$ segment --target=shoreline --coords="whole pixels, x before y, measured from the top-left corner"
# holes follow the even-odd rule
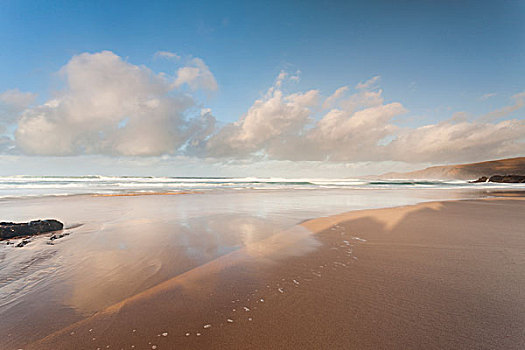
[[[37,200],[77,197],[130,197],[153,196],[197,194],[234,193],[297,191],[302,191],[309,192],[313,190],[322,191],[405,191],[409,190],[420,191],[425,191],[478,193],[480,195],[492,196],[493,195],[500,196],[501,194],[514,192],[519,194],[525,192],[525,188],[524,184],[516,183],[493,183],[486,187],[485,183],[477,184],[473,184],[463,181],[461,186],[450,185],[422,187],[405,187],[398,183],[397,186],[375,186],[367,187],[371,185],[339,186],[336,181],[333,185],[324,186],[317,184],[312,186],[322,186],[320,187],[293,187],[294,183],[284,182],[292,187],[260,187],[257,185],[269,185],[274,183],[256,182],[251,186],[231,187],[183,188],[164,189],[134,188],[127,188],[117,191],[108,193],[106,189],[90,189],[90,190],[66,192],[62,191],[35,193],[16,193],[3,192],[0,196],[0,202],[12,201]],[[431,183],[436,182],[435,185],[442,180],[421,180]],[[410,182],[417,182],[417,180],[402,180]],[[247,184],[244,181],[239,184]]]
[[[320,348],[440,347],[473,348],[498,346],[511,349],[525,346],[525,338],[518,326],[525,321],[525,304],[518,293],[525,285],[522,270],[517,270],[525,260],[521,247],[525,247],[525,238],[520,229],[525,223],[520,214],[525,206],[523,198],[487,199],[432,202],[393,208],[362,210],[309,220],[300,225],[316,233],[311,235],[298,234],[292,241],[278,241],[287,234],[277,235],[209,262],[136,295],[30,345],[27,349],[65,349],[69,347],[129,347],[168,349],[173,347],[192,348],[259,348]],[[288,247],[296,248],[302,245],[306,249],[279,255],[279,248]]]

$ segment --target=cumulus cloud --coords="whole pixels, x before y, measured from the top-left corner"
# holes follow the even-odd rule
[[[349,91],[349,87],[348,86],[344,86],[335,90],[335,92],[324,101],[322,106],[324,109],[328,109],[336,106],[336,102],[345,94]]]
[[[280,88],[287,75],[281,71],[274,86],[270,88],[264,98],[257,100],[247,113],[238,121],[225,126],[219,133],[211,137],[207,146],[210,155],[226,157],[244,157],[257,154],[274,159],[343,161],[379,158],[378,142],[397,128],[388,122],[395,116],[405,112],[405,108],[399,103],[383,104],[382,91],[369,91],[362,87],[360,91],[339,101],[340,108],[332,109],[318,119],[315,112],[322,106],[331,106],[348,91],[347,87],[341,88],[322,102],[318,90],[311,90],[304,93],[284,94]]]
[[[187,112],[196,104],[191,97],[173,90],[173,83],[161,74],[156,74],[144,66],[136,66],[123,60],[112,52],[105,51],[93,54],[87,53],[75,56],[60,70],[66,82],[66,89],[60,92],[57,97],[41,105],[26,109],[20,118],[15,135],[17,146],[26,153],[42,155],[103,154],[133,156],[147,156],[174,153],[193,136],[188,134],[189,129],[194,131],[195,127],[186,117]]]
[[[214,91],[218,89],[218,86],[215,78],[207,66],[202,59],[198,58],[194,58],[190,60],[190,61],[188,66],[182,67],[178,69],[176,78],[173,84],[176,87],[180,87],[184,85],[188,85],[191,90],[203,89],[205,90]]]
[[[457,114],[449,120],[416,128],[401,128],[395,124],[394,118],[408,111],[400,102],[385,103],[382,90],[376,87],[379,76],[358,84],[355,93],[348,95],[350,89],[344,85],[323,101],[317,89],[301,94],[285,94],[281,88],[288,75],[282,71],[273,86],[262,99],[256,101],[246,114],[238,121],[227,125],[208,141],[208,154],[215,157],[275,159],[281,160],[346,162],[365,161],[440,162],[479,160],[520,154],[525,146],[525,122],[521,120],[508,120],[497,123],[482,121],[469,121]],[[516,94],[513,105],[494,112],[500,114],[519,109],[525,94]]]
[[[35,103],[36,99],[36,94],[28,92],[22,92],[17,89],[12,89],[0,93],[0,129],[2,128],[2,124],[7,124],[11,123],[16,120],[17,115],[28,107]]]
[[[302,130],[309,121],[312,107],[318,104],[319,91],[311,90],[304,93],[296,93],[285,96],[279,88],[283,78],[278,78],[274,87],[270,88],[264,97],[256,102],[239,121],[227,125],[219,131],[216,135],[212,136],[207,145],[208,154],[212,156],[246,156],[258,151],[262,151],[271,143],[279,139],[289,137]]]
[[[300,72],[292,74],[282,70],[270,88],[237,120],[219,128],[211,110],[203,107],[192,94],[197,90],[217,90],[217,82],[205,62],[198,58],[190,58],[185,65],[179,68],[174,77],[132,64],[109,51],[96,53],[76,55],[59,71],[65,82],[65,88],[45,103],[36,106],[34,94],[11,90],[0,94],[0,104],[9,116],[2,117],[4,123],[17,124],[16,133],[0,138],[0,148],[15,153],[43,155],[110,155],[135,157],[182,156],[214,162],[299,161],[338,163],[389,161],[428,163],[478,160],[518,155],[525,149],[525,121],[521,119],[500,120],[525,106],[525,92],[513,95],[512,104],[476,119],[470,121],[466,113],[456,113],[448,120],[417,127],[402,127],[396,124],[396,117],[409,112],[401,102],[386,100],[379,86],[379,75],[358,84],[353,89],[343,85],[326,98],[316,89],[299,92],[286,92],[286,82],[297,80]]]
[[[4,92],[0,94],[0,103],[13,108],[19,109],[23,109],[29,106],[34,103],[37,95],[29,92],[22,92],[17,89],[12,89]]]
[[[455,122],[451,120],[412,129],[400,130],[397,137],[389,146],[389,151],[387,155],[397,160],[409,162],[427,161],[436,162],[445,162],[479,160],[503,157],[522,154],[525,144],[525,122],[521,120],[508,120],[497,123],[473,122],[465,121]]]

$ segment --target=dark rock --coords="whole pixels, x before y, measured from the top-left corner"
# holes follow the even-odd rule
[[[62,238],[69,235],[70,233],[68,232],[66,232],[62,234],[54,234],[49,238],[50,240],[51,241]]]
[[[490,182],[499,183],[525,183],[525,176],[521,175],[494,175],[489,178],[488,178],[484,176],[474,181],[470,181],[470,183]]]
[[[19,248],[26,246],[24,245],[26,245],[31,241],[24,239],[15,246]]]
[[[30,236],[48,232],[58,231],[63,229],[63,224],[59,221],[52,219],[47,220],[40,220],[32,221],[28,223],[23,223],[1,222],[0,225],[0,240],[8,239],[17,237]]]
[[[489,178],[489,182],[502,183],[525,183],[525,176],[517,175],[503,175],[505,176],[499,175],[494,175]]]

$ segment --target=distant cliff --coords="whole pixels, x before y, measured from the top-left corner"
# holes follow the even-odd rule
[[[384,179],[446,179],[473,180],[484,176],[489,177],[496,175],[525,175],[525,157],[513,158],[467,164],[440,166],[435,166],[416,171],[403,173],[387,173],[377,177]]]
[[[517,175],[494,175],[488,178],[485,176],[479,178],[479,179],[469,182],[474,183],[492,182],[499,183],[525,183],[525,176]]]

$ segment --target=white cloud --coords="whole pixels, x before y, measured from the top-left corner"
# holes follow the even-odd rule
[[[396,139],[389,145],[387,155],[393,159],[408,162],[421,162],[425,161],[436,162],[475,161],[523,154],[525,147],[525,120],[507,120],[496,123],[473,122],[463,121],[458,122],[446,121],[413,129],[404,129],[399,132]]]
[[[11,90],[7,90],[0,94],[0,103],[12,107],[19,109],[23,109],[29,106],[34,103],[37,95],[29,92],[22,92],[16,88]]]
[[[380,79],[380,77],[381,76],[377,75],[363,82],[358,83],[355,87],[356,89],[361,90],[365,90],[374,88],[376,83],[378,83]]]
[[[397,102],[385,103],[380,89],[371,90],[379,77],[357,85],[358,92],[344,98],[348,88],[344,87],[338,89],[323,102],[319,101],[319,91],[311,90],[305,93],[285,95],[280,88],[289,75],[281,71],[274,85],[262,99],[256,101],[245,116],[238,121],[227,125],[217,134],[212,137],[207,145],[210,156],[232,158],[248,158],[305,161],[324,161],[345,162],[368,161],[439,162],[478,160],[517,155],[522,153],[525,146],[525,120],[508,120],[497,123],[476,121],[468,122],[464,113],[457,113],[449,120],[416,128],[400,128],[394,121],[395,117],[407,112],[404,106]],[[520,106],[525,94],[518,94],[513,97],[515,104],[492,113],[514,111]],[[321,115],[316,115],[317,111],[336,106]]]
[[[362,109],[355,112],[351,109],[345,110],[332,110],[325,115],[310,132],[315,147],[324,151],[323,156],[326,159],[341,161],[356,160],[377,160],[381,158],[381,148],[378,143],[385,137],[392,134],[398,128],[391,123],[391,119],[396,116],[405,113],[406,109],[399,103],[389,103],[370,107],[366,106]]]
[[[36,107],[27,109],[22,114],[15,134],[17,146],[26,153],[44,155],[99,154],[109,154],[131,156],[149,156],[175,152],[192,136],[187,134],[187,129],[190,122],[185,119],[189,109],[195,105],[193,99],[185,94],[173,92],[173,84],[161,74],[156,74],[144,66],[137,66],[124,61],[112,52],[105,51],[93,54],[86,53],[74,57],[60,70],[67,87],[56,98]]]
[[[347,85],[342,87],[338,88],[334,93],[325,100],[322,107],[325,109],[329,109],[330,108],[335,107],[336,103],[343,95],[347,93],[349,89]]]
[[[483,101],[493,97],[497,95],[496,93],[487,93],[483,95],[480,98],[480,100],[484,100]]]
[[[273,140],[291,135],[302,129],[309,121],[311,113],[310,108],[317,104],[319,92],[315,90],[311,90],[305,93],[298,93],[285,96],[276,86],[282,82],[282,73],[275,86],[269,89],[265,97],[257,101],[239,121],[227,125],[209,140],[207,147],[209,154],[213,156],[246,156],[252,153],[263,149]]]
[[[28,107],[35,103],[36,99],[36,94],[31,93],[27,92],[22,92],[17,89],[12,89],[0,93],[0,129],[4,128],[6,124],[7,125],[14,122],[17,118],[18,114]]]
[[[284,70],[281,70],[276,79],[274,83],[274,88],[280,89],[285,81],[291,81],[296,82],[300,81],[301,70],[297,70],[294,74],[291,74]]]
[[[211,138],[208,144],[209,154],[213,156],[232,157],[244,157],[257,154],[276,159],[309,160],[338,160],[365,159],[369,156],[377,157],[377,143],[396,128],[388,123],[391,118],[406,111],[400,103],[382,105],[381,90],[376,92],[360,91],[341,102],[342,109],[332,109],[316,122],[315,112],[320,106],[319,91],[315,90],[287,95],[279,88],[287,77],[287,73],[281,72],[278,77],[274,86],[270,88],[264,98],[256,101],[245,116],[238,121],[225,126],[219,133]],[[343,87],[330,97],[333,100],[340,97],[347,90]],[[364,153],[362,147],[368,148]]]
[[[290,75],[289,79],[292,81],[296,82],[300,81],[301,71],[299,70],[297,70],[295,74],[291,75]]]
[[[354,94],[343,100],[339,103],[342,109],[349,111],[354,111],[364,107],[372,107],[382,105],[384,101],[382,95],[383,91],[379,89],[374,91],[362,90]]]
[[[319,90],[311,89],[304,92],[285,93],[282,88],[285,82],[296,79],[297,75],[281,71],[273,84],[262,97],[256,100],[243,116],[219,129],[210,110],[201,106],[190,94],[196,89],[217,90],[216,81],[206,64],[199,58],[191,58],[187,65],[179,68],[175,78],[126,62],[112,52],[104,52],[74,56],[60,71],[65,81],[65,88],[43,104],[34,107],[34,95],[13,90],[0,94],[0,102],[4,105],[17,106],[5,120],[18,123],[15,135],[16,150],[10,136],[1,138],[0,147],[14,153],[45,155],[74,155],[163,156],[178,157],[182,155],[208,162],[225,162],[286,161],[345,163],[375,161],[392,161],[426,163],[481,160],[522,154],[525,147],[525,121],[521,119],[500,120],[525,106],[525,92],[514,95],[512,104],[494,111],[477,120],[470,121],[465,113],[455,113],[451,119],[419,127],[399,127],[394,120],[408,110],[398,101],[385,101],[382,90],[377,87],[379,76],[358,84],[353,94],[347,86],[341,87],[324,100]]]
[[[180,56],[175,53],[167,51],[158,51],[154,54],[154,58],[160,58],[171,59],[175,59],[177,60],[181,58]]]
[[[174,82],[174,87],[180,87],[186,84],[190,87],[191,90],[196,90],[201,89],[205,90],[214,91],[218,89],[218,86],[215,78],[207,66],[202,59],[198,58],[194,58],[189,61],[190,66],[183,67],[178,69],[176,78]]]
[[[491,121],[503,118],[520,109],[525,107],[525,91],[521,92],[512,96],[513,104],[509,105],[488,113],[481,117],[481,120],[486,121]]]

